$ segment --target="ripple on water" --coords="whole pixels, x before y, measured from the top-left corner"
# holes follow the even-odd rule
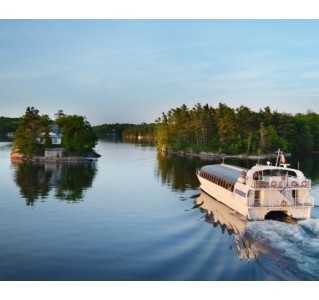
[[[255,248],[259,249],[259,262],[266,271],[274,276],[284,280],[319,280],[319,219],[310,219],[301,221],[295,224],[289,224],[282,222],[270,220],[258,222],[253,222],[248,225],[245,233],[251,240],[255,242]],[[269,264],[270,260],[274,263]]]

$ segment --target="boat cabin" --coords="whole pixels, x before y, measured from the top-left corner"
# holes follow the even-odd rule
[[[311,181],[305,178],[304,174],[300,171],[295,169],[287,168],[287,165],[281,166],[283,167],[273,166],[258,165],[253,167],[248,171],[245,179],[250,187],[257,188],[285,188],[292,187],[290,188],[305,187],[310,188]]]

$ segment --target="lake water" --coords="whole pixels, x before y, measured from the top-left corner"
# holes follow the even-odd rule
[[[300,167],[313,181],[312,193],[316,203],[310,220],[294,222],[284,219],[259,222],[247,222],[211,198],[199,191],[199,183],[195,175],[196,168],[215,162],[176,156],[163,156],[152,146],[111,141],[100,141],[95,149],[102,155],[97,161],[83,164],[48,164],[14,163],[9,159],[11,142],[0,142],[0,170],[1,174],[0,191],[0,281],[32,280],[39,281],[57,280],[142,281],[221,281],[319,280],[319,160],[318,156],[296,157],[289,159],[293,165],[300,161]],[[248,167],[256,161],[233,161],[226,163],[238,163]],[[205,205],[196,208],[195,203],[204,201]]]

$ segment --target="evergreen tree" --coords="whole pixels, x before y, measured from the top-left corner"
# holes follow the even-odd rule
[[[33,107],[27,107],[26,111],[24,115],[21,119],[18,127],[14,134],[14,148],[28,157],[32,157],[43,152],[44,146],[40,144],[41,139],[45,139],[45,144],[49,141],[50,124],[52,123],[50,119],[47,115],[39,115],[39,111]]]
[[[313,136],[311,132],[310,126],[306,125],[302,127],[300,137],[300,145],[301,149],[306,150],[313,150],[314,145],[314,141]]]
[[[221,103],[220,102],[217,112],[218,121],[217,122],[217,126],[219,138],[219,143],[221,147],[221,150],[224,151],[228,149],[230,152],[234,152],[237,150],[236,147],[238,132],[238,128],[235,115],[235,111],[226,105]]]

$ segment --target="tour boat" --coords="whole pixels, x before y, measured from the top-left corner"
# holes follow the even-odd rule
[[[311,180],[306,178],[303,173],[299,170],[288,167],[289,164],[283,164],[272,166],[269,161],[266,165],[255,165],[251,169],[247,169],[222,163],[223,164],[208,165],[204,166],[196,172],[198,178],[200,182],[200,188],[209,195],[245,217],[249,220],[264,220],[268,213],[274,211],[280,211],[293,218],[298,219],[306,219],[310,218],[311,210],[314,205],[314,198],[310,196],[311,184]]]

